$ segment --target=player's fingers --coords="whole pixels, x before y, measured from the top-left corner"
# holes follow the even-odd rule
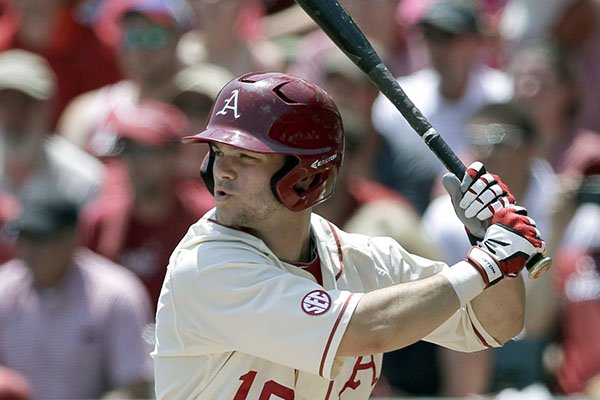
[[[507,196],[501,196],[496,200],[489,204],[480,211],[476,216],[479,220],[483,221],[487,220],[493,216],[497,212],[506,207],[510,204]]]
[[[511,204],[515,204],[516,200],[507,185],[502,181],[498,175],[493,175],[495,179],[502,189],[504,193],[508,196],[509,203]]]
[[[464,195],[459,204],[461,208],[465,209],[489,187],[497,183],[496,182],[491,174],[484,174],[468,188]],[[492,189],[499,195],[501,194],[502,190],[497,184],[496,188]]]
[[[482,175],[486,173],[485,168],[481,162],[477,161],[470,165],[467,169],[463,179],[461,183],[461,191],[464,193],[472,184],[475,181]]]

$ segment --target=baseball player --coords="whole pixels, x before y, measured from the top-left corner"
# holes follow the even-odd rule
[[[210,144],[210,151],[202,165],[202,177],[215,196],[216,207],[194,224],[172,254],[159,301],[156,321],[155,378],[156,399],[224,399],[228,400],[305,399],[367,399],[379,377],[383,352],[401,348],[422,339],[459,351],[475,351],[502,345],[523,329],[524,284],[518,275],[528,259],[546,248],[534,224],[523,207],[517,207],[507,187],[478,163],[472,164],[462,182],[449,173],[443,180],[474,243],[464,260],[451,267],[409,253],[391,239],[345,233],[310,210],[332,195],[344,148],[342,123],[334,101],[320,88],[297,77],[278,73],[253,73],[232,80],[222,90],[214,103],[206,130],[184,140]]]

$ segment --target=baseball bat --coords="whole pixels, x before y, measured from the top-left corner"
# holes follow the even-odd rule
[[[462,180],[466,172],[465,166],[421,112],[408,97],[392,74],[353,19],[338,0],[296,0],[297,4],[306,12],[348,58],[360,69],[366,74],[375,85],[394,105],[430,149],[445,166],[448,170]],[[543,254],[537,253],[526,263],[530,278],[535,279],[539,278],[551,266],[551,259]]]

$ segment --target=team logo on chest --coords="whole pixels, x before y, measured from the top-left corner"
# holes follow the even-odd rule
[[[303,298],[301,306],[304,312],[308,314],[313,316],[320,315],[326,312],[330,309],[331,305],[331,299],[329,295],[326,291],[322,290],[315,290],[310,292]]]
[[[239,118],[240,116],[239,112],[238,111],[238,100],[239,90],[235,89],[237,90],[233,90],[231,95],[227,100],[226,98],[225,103],[222,109],[215,114],[218,115],[227,115],[227,114],[230,109],[233,113],[235,119]]]

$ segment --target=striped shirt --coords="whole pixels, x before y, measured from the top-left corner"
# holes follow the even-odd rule
[[[132,273],[86,249],[81,248],[74,253],[72,268],[57,287],[41,291],[33,287],[31,273],[23,262],[15,259],[0,267],[0,363],[21,373],[31,381],[34,398],[54,399],[81,398],[98,398],[107,391],[124,386],[142,379],[150,381],[152,370],[148,344],[142,338],[142,332],[151,321],[150,304],[143,287]]]

